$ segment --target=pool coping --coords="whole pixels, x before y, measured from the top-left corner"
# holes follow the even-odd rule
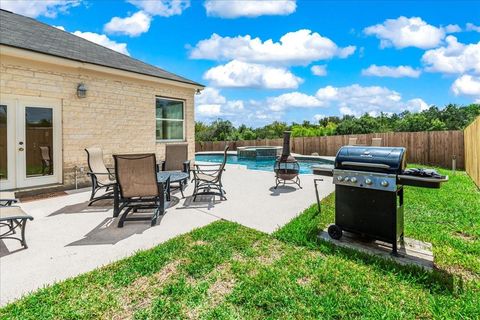
[[[318,156],[304,155],[293,153],[292,154],[296,159],[301,160],[324,160],[322,161],[327,162],[330,164],[334,164],[335,158],[336,157],[330,156]],[[203,151],[201,152],[196,152],[195,155],[223,155],[223,151]],[[228,156],[229,155],[237,155],[237,151],[227,151]]]

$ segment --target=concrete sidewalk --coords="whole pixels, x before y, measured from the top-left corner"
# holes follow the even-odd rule
[[[18,241],[10,240],[0,241],[0,305],[3,305],[31,291],[44,286],[88,271],[131,255],[136,251],[150,248],[172,238],[220,219],[236,222],[245,226],[269,233],[284,225],[315,201],[315,194],[312,175],[301,175],[303,189],[287,186],[274,189],[274,176],[273,172],[247,170],[244,166],[228,165],[223,179],[228,201],[213,201],[209,198],[197,199],[202,201],[192,202],[191,196],[181,200],[180,194],[175,194],[169,208],[157,225],[151,228],[149,222],[126,222],[124,228],[117,228],[117,218],[112,218],[112,205],[108,200],[88,208],[89,190],[83,190],[64,196],[20,204],[25,211],[34,217],[34,221],[28,222],[26,236],[29,249],[21,250]],[[319,184],[319,192],[322,199],[335,189],[330,178],[324,177],[325,181]],[[193,189],[191,184],[185,192],[189,196]]]

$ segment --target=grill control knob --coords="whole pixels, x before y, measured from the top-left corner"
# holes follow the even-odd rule
[[[372,184],[372,180],[368,178],[365,180],[365,184],[367,185],[371,185]]]
[[[345,182],[349,182],[350,180],[350,178],[349,177],[345,177],[344,180]]]
[[[338,176],[337,179],[338,181],[342,181],[345,179],[341,176]]]
[[[386,187],[388,187],[389,184],[388,181],[384,180],[382,181],[381,182],[381,186]]]
[[[349,180],[353,183],[356,183],[357,181],[358,180],[354,177],[353,177]]]

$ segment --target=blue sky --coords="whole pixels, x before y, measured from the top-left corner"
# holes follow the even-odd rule
[[[419,111],[430,105],[443,106],[448,103],[468,104],[480,100],[480,1],[314,1],[288,0],[266,1],[160,0],[98,1],[88,0],[9,1],[1,0],[2,8],[30,16],[172,72],[182,75],[206,85],[207,89],[196,98],[196,116],[198,120],[211,121],[219,118],[228,119],[236,124],[245,123],[256,127],[275,120],[290,122],[313,121],[321,116],[386,112]]]

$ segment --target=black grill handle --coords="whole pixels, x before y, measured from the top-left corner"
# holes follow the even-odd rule
[[[391,168],[389,165],[376,163],[369,163],[357,162],[345,161],[341,163],[343,167],[344,166],[350,166],[365,167],[370,168],[385,169],[389,169]]]

